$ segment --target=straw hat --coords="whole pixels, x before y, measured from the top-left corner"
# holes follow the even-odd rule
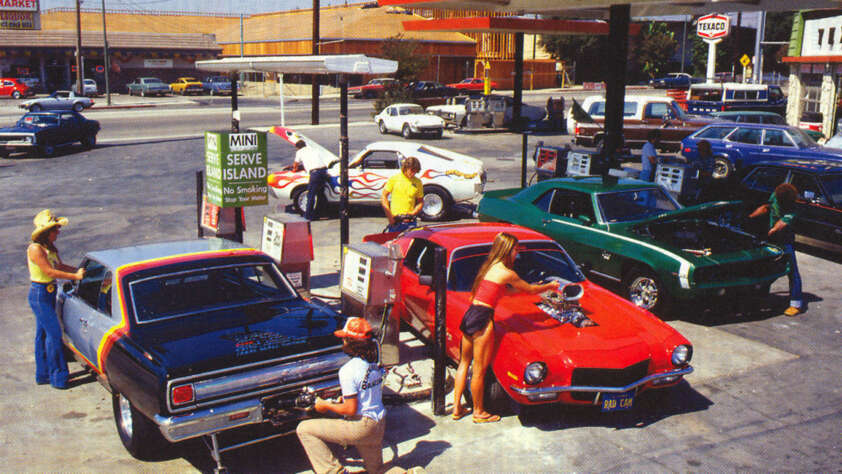
[[[33,220],[35,227],[31,235],[31,239],[35,241],[41,233],[49,230],[56,226],[66,226],[70,221],[65,217],[54,217],[49,209],[44,209],[37,214]]]

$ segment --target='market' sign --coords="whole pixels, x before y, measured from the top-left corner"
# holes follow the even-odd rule
[[[267,165],[267,140],[265,132],[232,133],[226,132],[205,132],[206,179],[206,190],[208,201],[221,207],[242,207],[268,204]]]

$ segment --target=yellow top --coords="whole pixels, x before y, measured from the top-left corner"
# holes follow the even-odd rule
[[[37,264],[30,259],[27,252],[27,259],[31,282],[44,283],[49,283],[55,280],[55,279],[45,274]],[[36,243],[46,252],[48,261],[54,269],[57,264],[58,260],[57,253],[46,248],[42,245]]]
[[[384,191],[389,193],[390,209],[393,215],[409,214],[415,207],[418,199],[423,199],[423,185],[420,179],[416,177],[409,179],[401,172],[391,176],[384,187]]]

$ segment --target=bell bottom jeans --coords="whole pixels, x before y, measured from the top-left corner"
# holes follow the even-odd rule
[[[35,315],[36,325],[34,351],[36,367],[36,383],[41,384],[50,383],[53,387],[63,389],[67,387],[68,374],[68,367],[64,356],[62,344],[62,332],[55,309],[56,297],[56,282],[46,283],[40,283],[32,282],[28,298],[29,303]]]

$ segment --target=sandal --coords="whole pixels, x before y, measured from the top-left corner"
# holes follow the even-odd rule
[[[471,413],[473,411],[470,409],[466,409],[459,413],[453,413],[450,417],[454,420],[459,420]]]
[[[484,423],[486,423],[499,422],[501,419],[500,415],[493,414],[486,417],[482,417],[474,416],[472,417],[473,423],[479,424]]]

